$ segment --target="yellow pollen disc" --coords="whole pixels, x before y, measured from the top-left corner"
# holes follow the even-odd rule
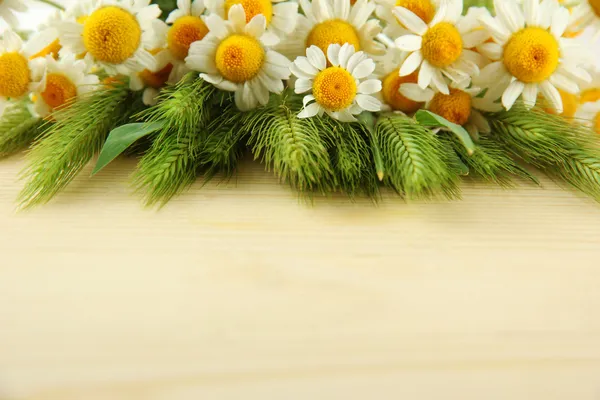
[[[56,39],[49,45],[43,49],[39,52],[30,57],[30,59],[32,59],[40,57],[45,57],[48,55],[53,55],[51,56],[55,59],[59,59],[58,58],[59,51],[63,48],[62,47],[58,39]]]
[[[588,0],[589,3],[592,9],[597,16],[600,17],[600,0]]]
[[[385,77],[382,82],[382,95],[385,102],[387,104],[394,110],[406,113],[412,113],[418,110],[424,104],[409,99],[402,95],[399,91],[400,86],[405,83],[417,83],[418,79],[418,71],[403,77],[399,76],[399,69],[396,69]]]
[[[429,29],[423,37],[422,46],[421,50],[424,58],[431,64],[436,67],[441,68],[449,66],[459,58],[462,53],[463,46],[463,42],[459,32],[453,24],[446,22],[442,22]]]
[[[116,64],[122,63],[131,57],[139,47],[141,40],[142,31],[135,17],[127,11],[115,6],[107,6],[99,9],[93,12],[85,21],[83,32],[83,40],[86,50],[90,53],[98,60],[109,63]]]
[[[180,60],[184,60],[188,55],[189,49],[192,43],[203,39],[209,31],[208,27],[204,23],[201,18],[193,16],[185,16],[176,20],[173,25],[169,30],[167,39],[169,49],[174,56]]]
[[[255,15],[261,14],[265,16],[268,25],[271,21],[273,16],[273,9],[271,0],[225,0],[225,15],[228,15],[230,9],[233,5],[240,4],[242,5],[245,12],[246,18],[246,22],[249,22]]]
[[[396,0],[396,6],[400,6],[405,8],[411,11],[424,21],[425,23],[429,24],[433,18],[435,14],[435,7],[431,1],[432,0]]]
[[[173,64],[169,64],[159,71],[154,73],[146,69],[142,72],[139,75],[145,85],[153,88],[158,89],[164,86],[169,78],[170,75],[173,68]]]
[[[346,70],[340,67],[329,67],[317,74],[313,83],[313,94],[317,103],[327,109],[334,111],[342,110],[350,106],[356,97],[357,87],[355,78]]]
[[[563,106],[563,113],[560,115],[566,118],[573,118],[575,115],[579,104],[577,96],[559,89],[559,92],[562,100]],[[555,108],[550,107],[545,109],[546,112],[552,114],[556,114]]]
[[[28,86],[30,82],[30,72],[27,59],[20,54],[15,52],[0,54],[0,96],[11,98],[17,98],[25,94],[28,90]]]
[[[259,72],[265,60],[265,52],[261,44],[253,37],[242,34],[233,34],[222,41],[217,48],[215,58],[216,66],[221,75],[231,82],[240,83],[245,82],[255,77]]]
[[[49,107],[54,110],[61,108],[77,95],[77,91],[76,87],[69,78],[62,74],[56,73],[51,73],[47,75],[46,89],[41,94],[41,96]]]
[[[329,44],[337,44],[342,45],[346,43],[353,45],[356,51],[360,51],[360,40],[358,34],[353,26],[349,23],[345,21],[336,19],[319,23],[314,26],[308,35],[306,42],[306,48],[315,45],[321,49],[326,55]]]
[[[582,104],[590,102],[595,102],[600,100],[600,89],[589,89],[584,91],[583,91],[580,96],[580,103]]]
[[[467,93],[458,89],[451,88],[449,96],[440,93],[436,93],[429,105],[429,110],[443,117],[449,121],[459,125],[463,125],[467,123],[471,114],[471,96]]]
[[[559,58],[559,44],[553,35],[546,30],[536,27],[527,27],[516,33],[511,37],[505,46],[504,50],[503,61],[506,67],[511,74],[522,82],[529,83],[539,83],[546,80],[554,73],[558,66]]]

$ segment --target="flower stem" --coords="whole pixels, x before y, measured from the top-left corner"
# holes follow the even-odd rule
[[[44,3],[60,10],[64,11],[65,9],[63,6],[54,1],[50,0],[36,0],[39,2]]]

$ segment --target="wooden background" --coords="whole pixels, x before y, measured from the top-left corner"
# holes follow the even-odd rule
[[[407,204],[390,197],[377,207],[367,201],[350,202],[344,199],[320,199],[309,207],[258,165],[246,161],[236,180],[224,185],[196,185],[159,212],[143,209],[128,188],[128,177],[136,161],[120,160],[90,180],[89,168],[54,202],[29,212],[14,213],[14,199],[22,185],[14,178],[24,165],[21,155],[0,162],[0,400],[73,400],[386,399],[541,399],[600,400],[600,206],[544,180],[544,188],[525,186],[509,191],[467,182],[462,203]]]
[[[350,202],[344,198],[320,199],[309,207],[258,165],[246,161],[235,182],[197,185],[160,211],[144,210],[127,185],[135,160],[120,160],[90,180],[89,169],[50,205],[16,214],[14,200],[22,184],[15,178],[24,165],[22,154],[0,162],[0,400],[353,400],[371,399],[434,400],[600,400],[600,206],[544,179],[542,188],[525,186],[509,191],[474,183],[465,184],[463,202],[406,204],[392,197],[376,206],[367,201]],[[35,9],[22,21],[32,28],[45,12]]]

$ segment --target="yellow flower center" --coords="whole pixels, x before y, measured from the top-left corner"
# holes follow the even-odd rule
[[[139,47],[141,40],[142,31],[135,17],[127,11],[115,6],[107,6],[99,9],[93,12],[85,21],[83,32],[83,40],[86,50],[90,53],[98,60],[109,63],[116,64],[122,63],[131,57]]]
[[[41,94],[41,96],[45,102],[51,109],[56,110],[63,107],[72,99],[77,96],[77,89],[74,83],[69,78],[62,74],[56,73],[51,73],[47,75],[46,89]]]
[[[23,96],[28,90],[28,86],[30,82],[30,71],[28,65],[28,60],[20,54],[15,52],[0,54],[0,96],[10,98],[17,98]]]
[[[527,27],[514,34],[505,45],[503,59],[505,66],[511,74],[522,82],[529,83],[539,83],[544,81],[550,77],[558,67],[559,57],[559,44],[553,35],[548,31],[538,27]]]
[[[435,7],[431,1],[432,0],[396,0],[396,6],[403,7],[411,11],[424,21],[425,23],[429,24],[433,18],[435,14]]]
[[[600,17],[600,0],[588,0],[589,3],[595,14],[599,17]]]
[[[471,114],[471,96],[467,93],[458,89],[451,88],[449,96],[441,93],[435,94],[429,105],[429,109],[430,111],[439,115],[449,121],[459,125],[463,125],[467,123]]]
[[[265,52],[262,46],[256,38],[242,34],[233,34],[222,41],[217,48],[215,58],[216,66],[221,75],[231,82],[239,83],[247,81],[255,77],[259,72],[265,60]]]
[[[594,119],[594,128],[596,133],[600,134],[600,113],[597,113]]]
[[[322,22],[315,25],[310,32],[306,40],[306,48],[315,45],[321,49],[326,55],[329,44],[337,44],[342,45],[346,43],[353,45],[356,51],[360,51],[360,40],[358,34],[353,26],[349,23],[345,21],[337,19]]]
[[[193,16],[185,16],[177,19],[169,30],[167,39],[169,48],[172,54],[179,60],[184,60],[188,55],[189,49],[192,43],[203,39],[209,31],[208,27],[204,23],[201,18]]]
[[[577,96],[559,89],[559,92],[562,100],[563,106],[563,113],[560,115],[566,118],[573,118],[575,115],[579,104]],[[551,107],[543,109],[547,112],[551,114],[556,114],[555,109]],[[542,104],[544,100],[541,100]]]
[[[225,15],[228,15],[230,9],[233,5],[240,4],[242,5],[245,12],[246,18],[246,22],[248,22],[255,16],[261,14],[265,16],[268,25],[271,21],[273,16],[273,9],[271,0],[225,0]]]
[[[327,109],[334,111],[342,110],[350,106],[356,97],[357,89],[356,80],[346,69],[339,67],[329,67],[317,74],[313,83],[313,94],[317,103]]]
[[[158,89],[164,86],[168,80],[170,75],[173,68],[173,64],[169,64],[159,71],[154,73],[146,69],[142,72],[139,75],[142,80],[146,86]]]
[[[409,99],[402,95],[399,91],[400,86],[405,83],[417,83],[418,79],[418,72],[415,72],[407,76],[399,77],[399,69],[397,69],[385,77],[382,82],[382,95],[385,102],[387,104],[394,110],[406,113],[412,113],[418,110],[424,104]]]
[[[48,55],[52,55],[53,58],[58,59],[58,56],[59,52],[62,48],[61,43],[60,45],[59,39],[56,39],[49,45],[43,49],[39,52],[30,57],[30,59],[34,59],[40,57],[45,57]]]
[[[600,89],[589,89],[584,91],[583,91],[580,96],[580,102],[581,104],[591,102],[595,102],[600,100]]]
[[[423,37],[422,46],[422,53],[424,58],[431,64],[436,67],[441,68],[449,66],[459,58],[462,53],[463,43],[461,36],[455,26],[447,22],[442,22],[429,29]]]

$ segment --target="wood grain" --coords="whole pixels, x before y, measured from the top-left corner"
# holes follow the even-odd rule
[[[14,200],[22,184],[15,177],[25,164],[21,155],[0,162],[0,360],[0,400],[79,400],[374,399],[512,399],[600,399],[600,206],[544,180],[542,188],[524,186],[508,191],[470,182],[464,185],[464,201],[406,204],[390,196],[377,206],[365,200],[319,199],[311,206],[298,201],[296,195],[255,164],[246,162],[235,180],[225,184],[197,184],[160,211],[144,210],[127,185],[135,160],[120,160],[90,180],[89,169],[52,203],[29,212],[14,213]]]

